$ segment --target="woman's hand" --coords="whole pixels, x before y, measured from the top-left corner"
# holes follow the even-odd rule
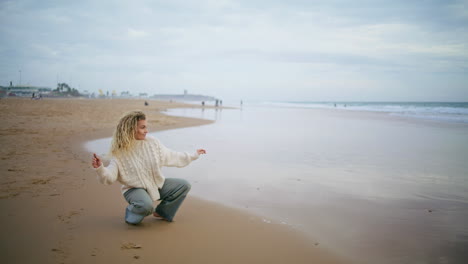
[[[204,154],[206,154],[206,151],[203,149],[198,149],[197,152],[199,155]]]
[[[95,168],[99,168],[102,164],[101,160],[99,159],[95,153],[93,155],[92,166]]]

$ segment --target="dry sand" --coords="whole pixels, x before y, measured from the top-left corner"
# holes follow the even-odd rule
[[[165,108],[193,106],[176,103],[149,101],[150,105],[145,107],[142,100],[122,100],[47,99],[34,101],[20,98],[0,99],[0,191],[1,226],[2,230],[0,249],[1,263],[231,263],[344,263],[335,256],[321,248],[319,241],[312,241],[291,228],[275,223],[266,224],[259,217],[214,203],[197,199],[189,195],[172,224],[148,216],[139,227],[125,224],[123,216],[126,203],[119,191],[119,185],[105,186],[98,183],[90,164],[91,156],[82,146],[85,141],[111,136],[114,127],[122,113],[139,108],[147,113],[150,129],[159,130],[207,124],[212,121],[167,116],[159,112]]]

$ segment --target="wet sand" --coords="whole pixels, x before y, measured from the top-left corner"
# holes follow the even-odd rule
[[[193,106],[173,103],[149,101],[150,105],[145,107],[142,100],[117,100],[49,99],[34,101],[27,99],[9,98],[0,100],[1,123],[0,128],[0,189],[0,208],[3,213],[1,223],[3,231],[0,246],[1,259],[3,263],[145,263],[153,262],[180,263],[296,263],[343,263],[338,257],[322,249],[319,241],[311,240],[293,229],[274,222],[267,224],[259,217],[240,210],[229,208],[189,196],[177,216],[174,223],[169,223],[149,217],[139,226],[130,226],[124,223],[123,216],[126,203],[119,191],[119,185],[105,186],[98,183],[90,164],[91,155],[82,147],[85,141],[111,136],[119,117],[126,111],[141,109],[147,113],[150,127],[157,130],[203,125],[212,122],[206,120],[166,116],[159,111],[169,108]]]
[[[468,184],[466,158],[468,154],[468,124],[445,123],[393,116],[386,114],[327,109],[306,109],[247,106],[241,111],[202,111],[198,109],[170,110],[169,114],[197,117],[203,116],[216,118],[217,122],[211,125],[155,133],[168,146],[178,149],[188,148],[187,139],[195,138],[216,155],[210,155],[206,160],[209,166],[193,165],[190,173],[184,170],[170,170],[175,176],[194,180],[192,195],[202,195],[218,202],[260,214],[269,219],[276,219],[290,225],[320,241],[320,246],[329,248],[359,263],[465,263],[468,258]],[[235,197],[231,195],[233,187],[243,192],[241,196]],[[231,168],[219,177],[219,171],[226,167]],[[229,164],[243,164],[235,167]]]

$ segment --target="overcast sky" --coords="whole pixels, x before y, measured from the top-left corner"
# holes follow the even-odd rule
[[[10,1],[0,0],[0,85],[18,84],[21,70],[21,83],[40,86],[56,87],[57,81],[68,83],[80,90],[129,91],[134,94],[141,92],[181,94],[185,88],[190,93],[216,96],[228,100],[234,100],[359,101],[468,101],[468,1],[352,0],[303,1],[251,0],[241,1],[219,0],[115,1],[48,1],[24,0]]]

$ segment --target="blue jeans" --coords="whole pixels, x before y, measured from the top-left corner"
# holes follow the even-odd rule
[[[191,187],[190,183],[184,179],[170,178],[166,178],[163,187],[159,190],[161,203],[154,209],[154,212],[158,214],[170,222],[172,222],[175,215],[185,198]],[[153,202],[146,190],[142,188],[132,188],[125,192],[124,196],[129,205],[126,209],[126,222],[132,224],[137,224],[141,222],[145,216],[150,215],[153,211]],[[128,217],[128,213],[139,215],[141,219],[134,221],[135,217],[132,218]]]

